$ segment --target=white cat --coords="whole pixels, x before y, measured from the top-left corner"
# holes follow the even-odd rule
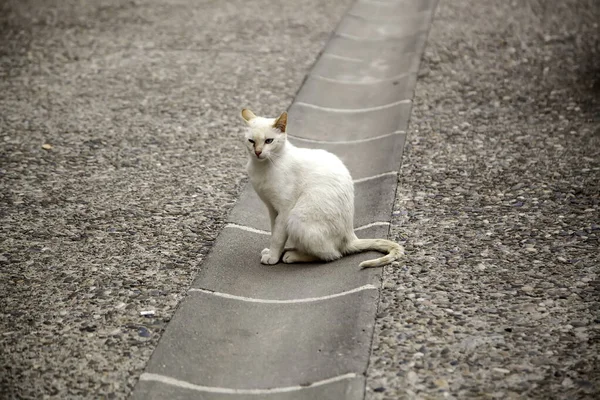
[[[247,170],[253,187],[268,209],[271,223],[271,236],[270,247],[262,250],[261,264],[289,263],[336,260],[345,255],[371,250],[388,253],[383,257],[360,263],[361,268],[382,266],[400,258],[404,254],[403,247],[396,243],[385,239],[358,239],[353,230],[354,202],[354,188],[350,173],[338,157],[324,150],[299,148],[288,142],[286,133],[287,113],[283,112],[278,119],[257,117],[250,110],[242,109],[242,116],[249,126],[245,143],[250,155]],[[286,242],[293,247],[289,250],[284,247]]]

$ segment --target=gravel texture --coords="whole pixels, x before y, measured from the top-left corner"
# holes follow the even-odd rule
[[[419,78],[393,218],[392,237],[406,242],[407,256],[400,266],[387,267],[368,376],[367,399],[465,398],[540,399],[579,399],[600,397],[600,286],[598,265],[600,226],[600,3],[595,0],[541,1],[442,0],[439,4]]]
[[[74,0],[8,0],[0,2],[0,294],[0,399],[33,398],[126,398],[220,229],[239,192],[245,158],[239,139],[242,131],[239,109],[249,105],[257,114],[276,115],[288,107],[307,72],[350,1],[303,0],[275,5],[266,0],[201,1],[105,0],[90,2]],[[155,311],[143,317],[141,311]]]

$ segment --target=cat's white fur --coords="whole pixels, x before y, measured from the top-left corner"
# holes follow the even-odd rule
[[[245,108],[241,113],[248,126],[244,140],[249,154],[247,170],[254,189],[267,207],[271,223],[271,236],[270,247],[262,250],[261,259],[262,264],[276,264],[281,260],[285,263],[308,262],[320,260],[329,261],[337,259],[345,255],[370,250],[374,250],[388,254],[380,258],[362,262],[359,267],[376,267],[391,263],[403,255],[403,248],[398,243],[383,239],[358,239],[353,230],[354,204],[354,190],[352,178],[348,170],[338,157],[324,150],[299,148],[288,142],[286,137],[287,113],[283,113],[279,118],[265,118],[256,116]],[[285,249],[286,242],[290,245],[291,249]],[[270,139],[272,143],[264,143]]]

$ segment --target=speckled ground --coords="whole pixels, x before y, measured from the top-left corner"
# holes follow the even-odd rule
[[[126,398],[222,225],[226,214],[236,200],[244,174],[245,156],[238,139],[242,126],[238,110],[246,105],[259,114],[276,115],[288,107],[303,79],[350,1],[307,0],[281,3],[275,8],[270,1],[127,0],[7,0],[0,2],[0,398]],[[155,311],[155,315],[141,316],[140,311]]]
[[[368,378],[368,399],[500,398],[505,399],[579,399],[600,397],[600,294],[598,238],[600,234],[600,3],[594,0],[541,1],[441,0],[423,61],[397,195],[392,236],[406,242],[406,260],[397,268],[387,268]]]

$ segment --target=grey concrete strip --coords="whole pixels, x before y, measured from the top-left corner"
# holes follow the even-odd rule
[[[404,15],[417,13],[422,11],[433,10],[437,4],[437,0],[395,0],[391,1],[379,0],[359,0],[349,9],[349,14],[379,20],[389,18],[393,18]]]
[[[410,53],[421,53],[425,44],[427,35],[425,30],[420,32],[413,32],[410,36],[405,36],[399,39],[391,39],[387,38],[383,39],[358,39],[335,35],[328,43],[325,51],[333,55],[355,59],[364,60],[384,60],[390,58],[395,58],[400,55]]]
[[[360,260],[375,257],[374,253],[360,254],[329,263],[264,266],[258,262],[260,250],[267,246],[270,224],[265,207],[249,184],[229,216],[230,223],[220,235],[202,270],[166,331],[151,359],[134,396],[156,398],[163,394],[175,393],[182,398],[228,396],[271,398],[362,398],[364,391],[362,377],[367,368],[382,268],[362,271],[356,267]],[[387,65],[402,56],[410,60],[396,70],[400,76],[380,74],[384,77],[377,82],[370,75],[351,82],[315,74],[306,81],[289,111],[288,131],[294,142],[327,149],[340,156],[347,164],[355,180],[355,226],[360,237],[386,237],[397,183],[397,171],[405,137],[401,132],[407,126],[415,80],[414,69],[426,37],[423,24],[407,19],[413,25],[402,34],[389,29],[388,23],[377,37],[357,36],[339,33],[330,40],[323,56],[341,61],[345,56],[367,62],[363,71]],[[325,71],[335,77],[335,71]]]
[[[355,227],[360,227],[378,221],[389,221],[391,216],[391,212],[397,184],[397,176],[393,175],[387,175],[375,179],[362,182],[355,185]]]
[[[289,134],[308,139],[331,141],[347,141],[367,139],[406,129],[410,112],[410,101],[374,110],[347,112],[338,112],[312,107],[305,104],[294,103],[289,110]]]
[[[140,381],[131,400],[163,399],[176,400],[238,400],[242,398],[273,400],[302,400],[331,399],[358,400],[363,399],[364,377],[360,376],[323,384],[288,388],[286,392],[254,394],[232,393],[220,393],[208,392],[192,385],[178,382],[174,384],[166,384],[162,381],[148,380]]]
[[[377,139],[358,143],[337,143],[333,144],[308,141],[289,137],[289,141],[300,147],[325,149],[337,155],[344,163],[348,168],[351,173],[353,178],[357,180],[373,177],[380,174],[398,170],[400,165],[401,156],[406,136],[403,132],[397,132]],[[394,157],[388,157],[390,150],[397,156]],[[363,157],[364,154],[374,155],[371,157]]]
[[[191,288],[209,289],[213,291],[252,298],[289,300],[311,298],[335,295],[367,285],[380,286],[380,271],[375,269],[364,271],[358,270],[357,265],[362,261],[378,257],[379,253],[371,252],[350,256],[327,264],[317,263],[267,266],[260,263],[260,250],[268,246],[269,236],[245,231],[230,227],[224,229]],[[357,232],[358,236],[363,238],[386,237],[389,226],[375,226]],[[223,268],[222,261],[227,260],[228,268]]]
[[[338,34],[365,40],[399,38],[409,36],[428,27],[431,22],[432,14],[429,10],[413,14],[404,14],[399,17],[394,17],[384,20],[374,20],[356,15],[346,15],[336,30]]]
[[[393,175],[385,175],[374,179],[365,181],[355,184],[355,207],[354,226],[356,228],[379,221],[389,221],[391,209],[390,208],[394,199],[397,177]],[[230,222],[268,232],[270,231],[270,221],[265,206],[249,183],[241,195],[240,199],[232,210],[228,219]]]
[[[341,82],[322,77],[314,76],[309,77],[305,82],[302,88],[297,95],[296,100],[298,102],[311,104],[323,107],[346,109],[358,109],[366,107],[384,106],[398,101],[412,98],[413,89],[416,79],[416,74],[407,74],[402,76],[377,82],[363,82],[359,83]]]
[[[262,304],[225,298],[202,292],[192,292],[184,300],[166,330],[146,369],[146,373],[161,375],[199,386],[229,390],[263,390],[299,386],[309,386],[313,383],[352,373],[361,373],[365,368],[370,351],[370,343],[378,290],[365,290],[343,296],[315,302],[292,304]]]
[[[420,59],[419,54],[413,54],[409,53],[400,55],[391,56],[385,59],[369,60],[351,59],[335,56],[325,53],[318,60],[310,71],[311,75],[334,79],[343,82],[375,82],[381,80],[395,79],[409,73],[417,73]]]

